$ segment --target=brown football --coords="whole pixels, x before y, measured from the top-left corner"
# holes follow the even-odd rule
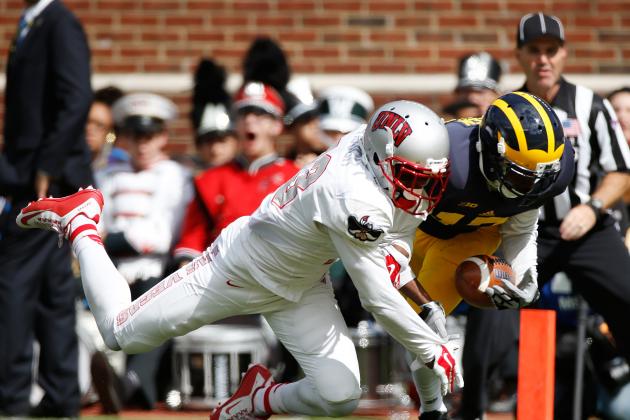
[[[495,307],[490,298],[484,292],[487,287],[491,287],[497,284],[501,284],[501,279],[505,279],[515,284],[516,278],[513,270],[510,264],[503,259],[495,256],[481,255],[477,255],[468,258],[461,262],[456,269],[455,278],[455,282],[457,290],[461,297],[469,304],[478,308],[493,308]]]

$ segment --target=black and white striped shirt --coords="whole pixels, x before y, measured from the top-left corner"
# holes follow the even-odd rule
[[[558,225],[571,208],[581,203],[586,203],[599,184],[603,176],[609,172],[628,172],[630,167],[630,150],[615,114],[609,102],[585,87],[572,84],[561,78],[560,89],[551,104],[563,125],[565,137],[571,141],[576,153],[576,169],[573,181],[565,191],[547,202],[541,210],[540,221],[546,224]],[[525,85],[522,90],[527,91]]]

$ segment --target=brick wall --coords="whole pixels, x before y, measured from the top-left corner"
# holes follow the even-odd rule
[[[264,34],[279,40],[288,55],[294,73],[390,73],[395,74],[454,73],[458,56],[483,48],[500,59],[511,72],[519,71],[512,57],[516,24],[523,13],[540,10],[560,16],[565,25],[569,48],[568,73],[630,74],[630,0],[511,0],[507,1],[495,0],[266,0],[66,0],[66,4],[78,15],[86,28],[93,56],[94,73],[191,73],[201,56],[214,57],[230,71],[238,74],[243,53],[255,36]],[[8,50],[23,4],[22,0],[2,0],[0,4],[0,68],[4,69]],[[187,121],[183,118],[175,125],[175,148],[185,148],[189,134]],[[182,115],[188,113],[188,92],[171,94],[178,104]],[[446,99],[434,96],[421,99],[437,108]],[[375,101],[388,99],[386,94]]]

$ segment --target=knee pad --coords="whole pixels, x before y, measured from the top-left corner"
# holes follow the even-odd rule
[[[347,416],[354,412],[358,406],[359,402],[359,398],[341,402],[328,402],[328,406],[326,408],[326,415],[330,417],[342,417]]]
[[[362,392],[359,381],[358,374],[356,374],[348,367],[339,362],[335,361],[331,363],[322,364],[320,368],[319,373],[315,379],[315,386],[322,399],[327,405],[326,411],[328,416],[344,416],[354,411],[358,405],[359,400]]]

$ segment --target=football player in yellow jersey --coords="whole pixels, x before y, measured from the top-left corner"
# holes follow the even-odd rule
[[[456,290],[454,274],[457,266],[462,260],[473,255],[501,253],[512,266],[517,276],[517,287],[508,282],[487,290],[497,308],[517,308],[531,304],[538,294],[536,266],[537,250],[536,244],[538,209],[543,202],[563,192],[574,176],[573,147],[564,138],[561,122],[548,104],[536,96],[521,92],[511,92],[495,100],[482,118],[454,120],[447,123],[451,147],[450,156],[451,174],[442,199],[416,232],[411,265],[424,292],[407,298],[423,319],[439,333],[446,336],[444,313],[451,313],[462,299]],[[445,418],[446,408],[436,385],[424,369],[412,364],[413,375],[423,404],[422,420]]]

